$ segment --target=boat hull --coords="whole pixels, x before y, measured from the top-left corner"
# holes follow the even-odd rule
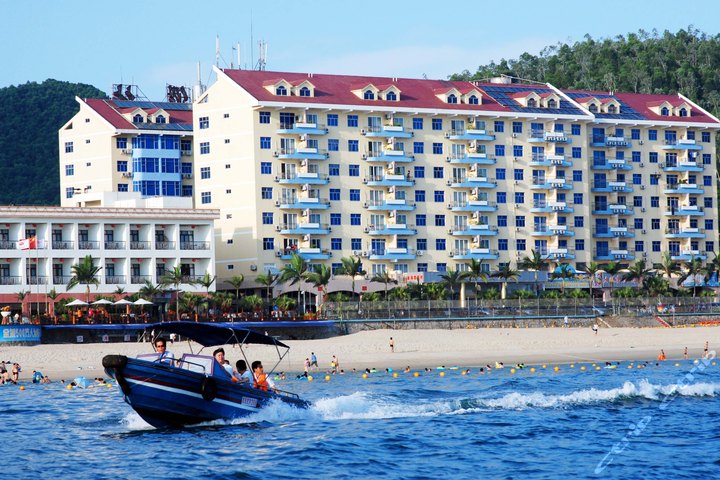
[[[107,374],[117,381],[125,401],[149,424],[158,428],[174,428],[222,419],[231,419],[244,417],[259,411],[270,402],[278,400],[299,408],[308,408],[308,403],[295,396],[278,394],[239,385],[231,381],[228,375],[208,375],[164,363],[131,358],[119,355],[109,355],[102,360]]]

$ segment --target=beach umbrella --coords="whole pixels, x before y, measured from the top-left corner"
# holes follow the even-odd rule
[[[129,305],[133,304],[132,302],[126,299],[122,299],[112,303],[115,305]]]
[[[76,299],[71,302],[65,305],[68,306],[87,306],[88,304],[88,303],[78,299]]]
[[[135,305],[153,305],[153,302],[152,302],[141,298],[132,303]]]
[[[113,304],[113,302],[105,299],[101,299],[91,303],[93,304],[91,305],[109,305]]]

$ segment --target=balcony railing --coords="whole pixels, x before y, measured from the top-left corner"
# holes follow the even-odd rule
[[[0,285],[20,285],[21,283],[22,278],[19,276],[2,275],[4,276],[0,276]]]
[[[44,285],[48,283],[48,277],[43,276],[37,277],[39,276],[31,276],[26,279],[26,285]]]
[[[210,246],[210,242],[204,241],[180,241],[180,250],[209,250]]]
[[[130,249],[135,250],[149,250],[151,247],[151,242],[147,241],[131,241],[130,244]]]
[[[126,283],[125,278],[127,278],[123,275],[106,275],[105,278],[105,284],[124,284]]]
[[[52,244],[52,249],[61,250],[69,250],[74,248],[74,241],[53,240],[51,246]]]
[[[122,241],[105,241],[104,244],[104,248],[107,250],[121,250],[126,248],[126,242]]]
[[[7,250],[15,250],[17,247],[17,242],[14,240],[0,240],[0,249]]]
[[[131,275],[131,284],[143,284],[147,281],[152,281],[152,276],[150,275]]]
[[[156,241],[155,244],[155,249],[158,250],[172,250],[176,248],[176,242],[172,241]]]
[[[53,285],[65,285],[70,282],[72,276],[66,275],[53,275],[52,279]]]
[[[85,241],[81,240],[79,241],[78,242],[78,248],[81,250],[92,250],[99,249],[99,242],[97,241]]]

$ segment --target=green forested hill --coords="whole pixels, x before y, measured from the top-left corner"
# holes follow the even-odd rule
[[[74,96],[98,98],[105,98],[105,93],[90,85],[69,83],[49,79],[40,84],[31,81],[23,85],[0,88],[0,177],[3,181],[3,188],[0,188],[0,204],[33,205],[59,205],[58,129],[78,111],[78,106]]]
[[[473,73],[466,71],[450,76],[454,80],[480,80],[504,74],[525,79],[546,82],[563,89],[587,89],[601,91],[622,91],[642,93],[682,93],[717,116],[720,112],[720,35],[710,36],[691,28],[674,33],[666,31],[662,33],[641,31],[613,38],[595,40],[588,35],[581,41],[570,45],[562,43],[544,48],[538,56],[525,53],[515,60],[502,60],[481,66]]]

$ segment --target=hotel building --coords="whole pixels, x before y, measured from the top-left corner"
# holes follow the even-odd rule
[[[219,78],[193,106],[195,164],[194,193],[196,206],[220,209],[216,229],[217,267],[220,277],[279,269],[296,252],[312,264],[323,263],[338,268],[341,257],[360,256],[368,273],[395,271],[404,274],[466,268],[472,259],[485,261],[483,267],[494,271],[503,263],[515,264],[536,249],[554,266],[565,262],[581,270],[590,262],[630,264],[641,259],[652,265],[666,252],[678,261],[703,258],[718,248],[715,140],[720,121],[684,96],[560,90],[548,84],[487,83],[215,69]]]

